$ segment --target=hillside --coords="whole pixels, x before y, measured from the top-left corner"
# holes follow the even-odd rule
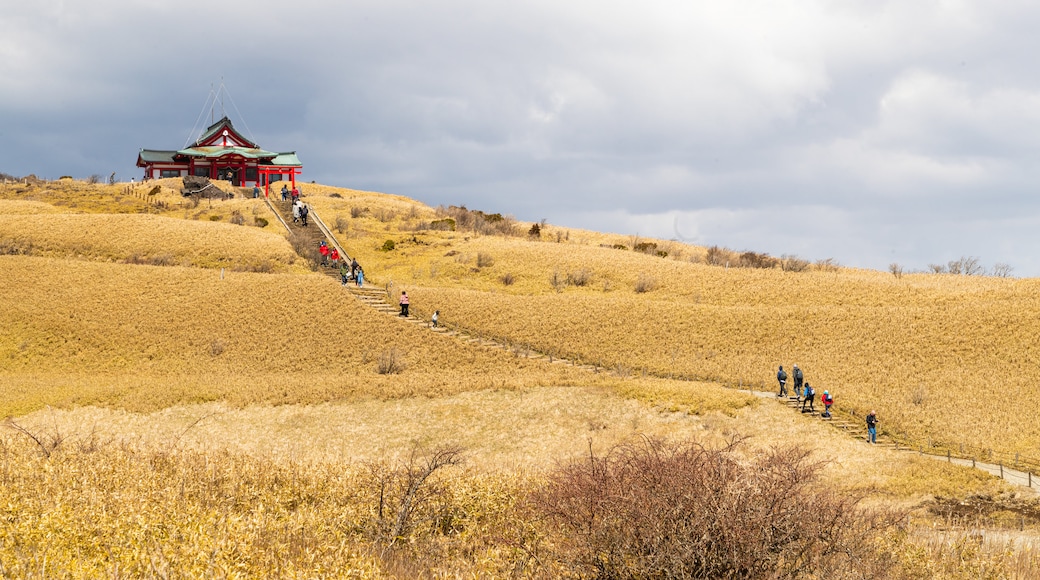
[[[704,264],[707,249],[672,242],[537,225],[461,208],[433,208],[403,197],[304,183],[305,199],[365,268],[367,281],[394,303],[403,288],[422,320],[439,308],[443,324],[467,334],[454,336],[372,309],[305,256],[313,252],[280,225],[264,202],[246,198],[202,200],[180,197],[177,179],[145,185],[92,185],[65,180],[0,186],[0,409],[11,418],[0,435],[6,524],[0,530],[0,560],[11,575],[43,575],[56,568],[82,578],[102,575],[269,576],[275,568],[310,577],[341,569],[363,577],[581,577],[562,560],[566,539],[529,512],[528,498],[568,461],[589,462],[633,441],[690,441],[710,449],[732,446],[743,465],[793,445],[824,462],[811,485],[875,507],[910,510],[909,525],[877,537],[867,552],[903,577],[973,577],[972,569],[1031,570],[1036,551],[1020,550],[1013,561],[996,545],[959,544],[954,516],[937,516],[947,500],[986,513],[990,525],[1018,522],[1029,538],[1038,518],[1001,482],[970,469],[866,445],[819,421],[748,393],[748,388],[771,390],[776,364],[799,363],[811,383],[836,393],[840,412],[878,408],[886,435],[913,445],[994,447],[973,437],[973,428],[1000,438],[1000,448],[1024,453],[1040,439],[1025,407],[1034,403],[1036,304],[1031,280],[881,274],[822,265],[798,271],[729,268]],[[465,450],[465,465],[433,480],[430,502],[417,507],[414,526],[388,541],[383,509],[429,453],[446,448]],[[1024,406],[980,407],[974,392],[959,385],[997,377]],[[935,522],[944,521],[953,539],[935,536]],[[387,372],[387,355],[401,363]]]

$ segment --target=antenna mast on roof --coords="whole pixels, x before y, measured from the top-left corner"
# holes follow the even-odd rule
[[[223,77],[221,77],[221,82],[218,89],[214,92],[212,82],[210,91],[202,110],[191,131],[187,140],[184,145],[184,149],[194,140],[197,142],[198,137],[201,136],[201,132],[196,136],[199,123],[204,117],[206,107],[210,107],[211,119],[211,127],[215,122],[214,113],[218,98],[219,99],[223,118],[228,116],[224,104],[225,94],[230,101],[247,132],[251,140],[255,143],[255,139],[249,127],[223,82]]]

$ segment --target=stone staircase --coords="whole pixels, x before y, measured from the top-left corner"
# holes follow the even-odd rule
[[[822,405],[817,398],[814,405],[814,410],[810,411],[807,406],[804,410],[803,400],[796,396],[781,397],[772,396],[792,410],[811,417],[815,417],[827,422],[833,427],[842,431],[852,437],[863,441],[867,440],[867,430],[865,420],[855,421],[855,416],[838,414],[832,405],[831,417],[822,417]],[[877,446],[889,448],[898,449],[898,445],[888,437],[880,433],[877,437]]]

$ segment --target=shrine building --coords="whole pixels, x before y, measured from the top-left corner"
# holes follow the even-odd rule
[[[144,168],[144,179],[195,176],[227,181],[236,186],[245,187],[250,185],[264,187],[266,191],[272,183],[288,179],[295,188],[295,177],[301,173],[302,165],[295,152],[279,153],[263,150],[256,144],[242,136],[233,126],[229,118],[225,116],[205,130],[191,147],[177,151],[141,149],[136,166]]]

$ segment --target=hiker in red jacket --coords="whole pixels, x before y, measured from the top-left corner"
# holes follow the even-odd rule
[[[831,416],[830,409],[833,404],[833,397],[829,393],[829,391],[825,390],[821,398],[821,402],[825,405],[825,412],[820,416],[830,418]]]
[[[328,261],[330,250],[327,244],[324,240],[320,242],[319,248],[319,252],[321,255],[321,266],[328,266]]]
[[[340,256],[337,248],[333,246],[329,252],[329,257],[331,261],[331,268],[338,268]]]

